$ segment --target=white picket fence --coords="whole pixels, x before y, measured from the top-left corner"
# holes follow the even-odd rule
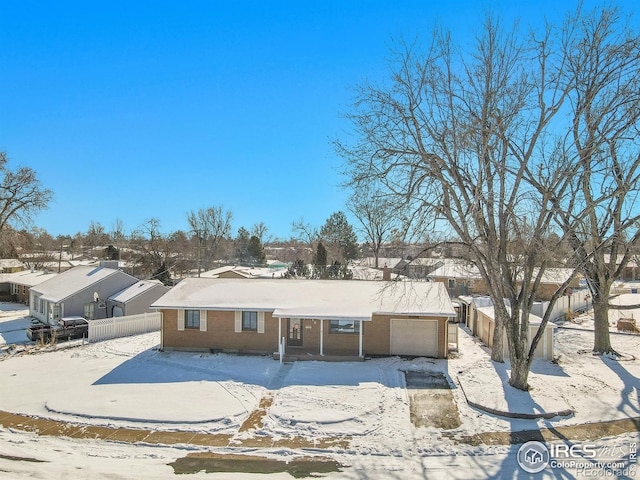
[[[88,339],[89,343],[93,343],[110,339],[157,331],[161,330],[162,312],[154,312],[135,315],[95,320],[89,320]]]

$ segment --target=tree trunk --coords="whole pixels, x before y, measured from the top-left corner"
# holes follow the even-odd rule
[[[594,322],[594,343],[593,352],[601,354],[612,353],[616,353],[612,346],[611,347],[609,328],[609,309],[608,305],[609,299],[607,295],[594,295],[593,298]]]
[[[504,320],[498,311],[498,309],[494,307],[494,325],[493,340],[491,352],[491,360],[500,363],[504,362],[503,353],[504,331]]]
[[[516,356],[511,356],[511,373],[509,383],[511,386],[520,390],[527,391],[529,390],[528,382],[528,378],[530,366],[530,363],[526,357],[521,359],[513,358]]]

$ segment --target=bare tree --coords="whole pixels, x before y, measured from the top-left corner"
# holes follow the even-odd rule
[[[134,249],[136,254],[135,263],[139,270],[135,272],[139,277],[147,277],[168,271],[171,267],[174,260],[169,239],[170,236],[162,233],[160,221],[156,218],[151,218],[131,233],[130,245]]]
[[[7,168],[7,158],[6,153],[0,151],[0,175],[2,179],[0,183],[0,236],[8,225],[18,223],[25,225],[31,221],[32,215],[46,208],[52,197],[52,192],[44,187],[38,179],[34,170],[28,167],[20,167],[14,171]]]
[[[254,224],[251,230],[251,235],[257,237],[263,245],[270,240],[271,236],[267,237],[267,233],[269,229],[265,223],[261,221],[260,223]]]
[[[609,299],[613,282],[620,277],[640,241],[640,216],[636,204],[640,190],[640,144],[639,140],[640,120],[640,35],[623,22],[616,8],[606,8],[600,11],[595,10],[584,15],[580,12],[568,19],[564,31],[563,46],[567,62],[566,81],[570,85],[571,129],[563,145],[563,153],[573,161],[572,173],[575,183],[567,202],[559,202],[557,211],[560,223],[579,264],[583,264],[583,271],[592,295],[595,327],[594,353],[614,353],[609,334]]]
[[[337,142],[337,149],[347,161],[347,172],[354,187],[376,181],[384,185],[385,193],[407,203],[412,222],[421,228],[448,229],[450,238],[457,238],[467,248],[487,285],[495,313],[492,360],[503,361],[503,331],[506,335],[512,369],[509,383],[526,391],[529,370],[537,344],[548,320],[547,316],[529,345],[529,315],[550,256],[542,246],[553,224],[554,202],[568,194],[570,182],[567,166],[554,152],[555,137],[550,131],[551,125],[566,99],[569,87],[559,81],[564,67],[562,56],[555,53],[552,27],[548,27],[539,38],[519,38],[517,27],[505,32],[498,21],[488,16],[472,50],[466,52],[453,43],[448,33],[436,30],[431,44],[423,51],[416,45],[400,44],[395,54],[390,85],[362,85],[351,116],[357,140],[353,145]],[[535,171],[538,189],[528,182]],[[561,295],[562,285],[552,298],[552,302]]]
[[[349,199],[347,207],[353,214],[360,224],[360,231],[365,242],[371,249],[374,255],[374,267],[379,268],[379,256],[382,245],[391,239],[396,233],[402,222],[401,209],[397,204],[393,204],[380,190],[373,190],[368,186],[356,189]]]
[[[103,246],[109,241],[109,237],[106,233],[104,228],[99,222],[95,222],[91,220],[87,232],[85,236],[85,244],[89,249],[89,254],[92,258],[94,255],[94,251],[97,246]]]
[[[295,235],[295,238],[308,244],[310,248],[314,243],[318,241],[319,237],[319,233],[317,228],[313,227],[308,223],[301,217],[299,220],[292,222],[292,230]]]
[[[197,242],[198,276],[200,276],[202,266],[209,268],[216,254],[217,248],[222,239],[229,236],[231,226],[232,212],[223,210],[222,206],[218,206],[188,212],[187,219],[191,233]]]

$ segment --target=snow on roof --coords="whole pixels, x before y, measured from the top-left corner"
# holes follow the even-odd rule
[[[371,320],[373,313],[440,316],[456,316],[455,311],[443,284],[424,282],[379,282],[324,280],[267,280],[187,278],[154,303],[151,308],[162,309],[173,309],[246,310],[273,311],[276,317]]]
[[[239,266],[224,266],[201,273],[199,277],[210,278],[219,278],[220,275],[230,272],[236,273],[239,277],[250,278],[278,278],[283,276],[287,271],[287,267],[261,267]]]
[[[573,275],[574,275],[574,269],[570,268],[546,268],[542,274],[541,283],[545,283],[556,284],[561,285]],[[534,274],[538,274],[537,270]]]
[[[379,257],[378,262],[378,268],[388,267],[391,268],[395,268],[403,259],[399,257],[396,258],[392,257]],[[375,268],[375,257],[364,257],[357,262],[361,266],[371,267]]]
[[[142,294],[161,285],[167,292],[169,288],[164,286],[159,280],[142,280],[116,293],[108,298],[109,300],[114,302],[125,303]]]
[[[13,268],[22,267],[24,266],[23,262],[18,259],[0,259],[0,268]]]
[[[241,276],[248,278],[251,276],[247,273],[248,267],[244,267],[232,265],[227,265],[203,272],[200,275],[201,278],[218,278],[219,275],[229,272],[233,272]]]
[[[51,273],[40,271],[34,271],[27,270],[23,271],[0,275],[1,281],[10,283],[32,287],[40,284],[58,275],[57,273]]]
[[[51,302],[59,302],[80,291],[91,286],[112,275],[129,275],[118,270],[101,267],[78,266],[59,274],[55,277],[44,282],[31,290],[40,294],[42,299]],[[135,280],[133,276],[131,280]]]
[[[442,259],[439,266],[428,275],[431,277],[460,278],[481,278],[480,272],[476,266],[470,263],[452,259]]]
[[[493,320],[495,319],[495,314],[493,306],[485,306],[477,308],[477,311],[482,313],[488,317]],[[534,314],[530,313],[529,316],[529,325],[540,325],[542,321],[542,318]],[[551,328],[555,328],[554,324],[548,321],[548,326]],[[509,307],[506,308],[509,310]]]

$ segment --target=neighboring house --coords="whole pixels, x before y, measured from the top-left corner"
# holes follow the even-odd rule
[[[486,282],[482,278],[479,271],[475,265],[460,260],[448,259],[441,259],[437,268],[436,268],[427,276],[434,281],[445,284],[447,290],[451,297],[455,297],[464,295],[487,294]]]
[[[106,301],[107,298],[138,282],[139,280],[119,270],[103,267],[96,267],[78,266],[59,274],[55,277],[31,288],[30,297],[30,314],[44,323],[55,324],[60,317],[75,315],[83,316],[89,320],[104,318],[108,316]]]
[[[488,297],[476,297],[464,299],[467,324],[473,335],[478,337],[488,346],[492,349],[493,343],[493,338],[495,327],[495,321],[494,308],[491,301]],[[542,358],[548,360],[552,360],[554,355],[554,336],[556,325],[548,321],[543,334],[538,344],[534,353],[536,358]],[[529,347],[531,341],[537,332],[542,321],[537,315],[529,314],[529,328],[528,335]],[[508,345],[505,331],[503,346],[503,354],[506,359],[509,355]]]
[[[543,273],[536,296],[536,300],[549,300],[559,287],[574,274],[574,270],[570,268],[547,268]],[[576,274],[567,287],[567,291],[577,290],[581,288],[581,280],[584,278],[582,274]]]
[[[162,284],[162,282],[155,280],[142,280],[134,284],[111,296],[107,299],[107,317],[117,317],[141,314],[152,311],[150,305],[168,292],[170,288]]]
[[[234,265],[228,265],[230,266],[225,266],[206,271],[201,273],[199,277],[206,278],[252,278],[252,275],[248,272],[249,268],[247,267],[236,266]]]
[[[426,257],[413,258],[409,257],[400,261],[393,269],[392,272],[407,276],[412,279],[423,280],[427,279],[431,272],[441,264],[442,260],[443,259]]]
[[[0,292],[5,293],[10,296],[11,301],[16,301],[24,304],[29,303],[30,289],[56,276],[58,274],[39,271],[32,271],[27,270],[14,273],[0,275]]]
[[[388,257],[378,257],[378,266],[376,267],[374,257],[364,257],[357,261],[357,265],[364,267],[382,269],[386,267],[391,269],[393,273],[397,273],[396,270],[397,265],[403,260],[399,257],[394,258]]]
[[[427,276],[434,281],[444,283],[451,297],[470,295],[485,295],[489,293],[485,281],[481,276],[477,267],[471,263],[455,259],[442,259],[439,266]],[[536,299],[541,301],[550,299],[555,292],[573,273],[573,269],[565,268],[547,268],[543,273],[540,283],[536,292]],[[575,275],[567,287],[571,289],[579,289],[582,275]]]
[[[281,266],[258,267],[230,265],[221,267],[201,273],[200,278],[242,278],[246,279],[251,278],[279,278],[284,276],[288,271],[287,267]]]
[[[326,355],[335,355],[362,358],[366,355],[408,355],[447,358],[449,319],[457,315],[442,284],[422,282],[380,282],[321,280],[263,280],[187,278],[153,304],[152,308],[162,311],[163,319],[161,344],[164,349],[242,352],[271,354],[278,351],[279,339],[284,339],[287,354],[319,359]]]
[[[24,268],[23,262],[17,259],[0,259],[0,273],[13,273],[22,271]]]
[[[640,280],[640,256],[634,255],[628,259],[627,263],[621,271],[620,280],[629,281]],[[624,258],[624,255],[618,255],[616,258],[616,265],[619,269],[621,263]],[[611,254],[604,254],[604,262],[608,264],[611,262]]]

